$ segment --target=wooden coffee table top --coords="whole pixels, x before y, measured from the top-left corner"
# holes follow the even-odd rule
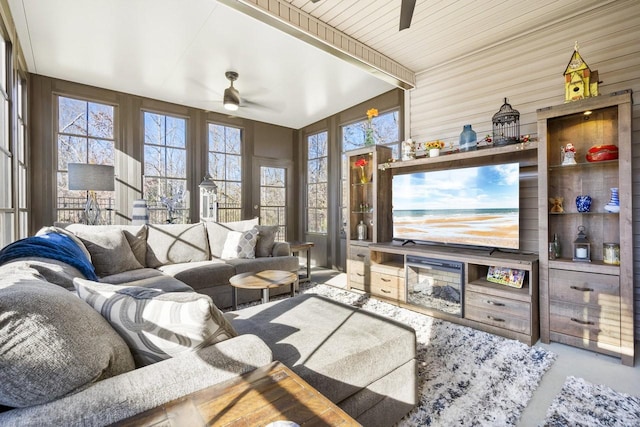
[[[267,270],[259,272],[249,272],[236,275],[230,278],[231,285],[238,288],[251,289],[257,289],[274,288],[294,283],[298,278],[297,274],[291,272],[276,270]]]
[[[115,425],[122,426],[188,426],[192,427],[207,426],[264,426],[277,420],[288,420],[304,426],[361,426],[355,420],[317,391],[284,365],[277,361],[241,376],[204,389],[140,414]]]

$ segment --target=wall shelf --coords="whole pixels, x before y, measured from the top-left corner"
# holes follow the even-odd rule
[[[382,170],[391,169],[401,169],[405,172],[422,169],[426,166],[432,167],[438,164],[443,164],[443,166],[450,162],[458,162],[462,160],[482,159],[485,163],[487,158],[493,156],[498,157],[507,156],[531,150],[537,150],[538,145],[537,141],[522,142],[524,143],[511,144],[503,146],[484,146],[472,151],[444,153],[437,157],[426,157],[403,161],[398,161],[378,164],[378,168]]]

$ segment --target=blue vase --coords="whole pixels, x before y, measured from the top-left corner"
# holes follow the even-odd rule
[[[576,203],[577,211],[583,213],[589,212],[591,207],[592,202],[592,198],[588,195],[580,195],[576,197]]]
[[[620,209],[619,198],[618,188],[611,188],[611,198],[608,204],[604,207],[605,211],[612,213],[619,213]]]
[[[474,132],[471,125],[464,125],[462,133],[460,134],[459,147],[460,151],[464,151],[475,150],[477,147],[477,136],[475,130]]]

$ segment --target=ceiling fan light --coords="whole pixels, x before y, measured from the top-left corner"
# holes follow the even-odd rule
[[[225,89],[223,99],[223,105],[226,110],[233,111],[237,111],[239,107],[239,97],[237,91],[232,87]]]

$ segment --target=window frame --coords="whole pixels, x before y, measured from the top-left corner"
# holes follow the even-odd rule
[[[179,114],[145,108],[141,109],[142,159],[142,197],[147,201],[150,223],[189,223],[191,210],[189,196],[190,192],[189,165],[189,136],[190,117]],[[147,187],[147,179],[156,179],[160,181],[158,190],[163,186],[167,189],[169,181],[183,182],[184,191],[179,201],[173,197],[161,196],[159,192],[157,200],[149,195]],[[164,130],[163,137],[164,144],[147,144],[146,119],[147,114],[163,117],[163,126]],[[164,151],[164,175],[152,175],[146,173],[146,158],[145,151],[148,146]],[[184,151],[184,176],[170,176],[166,175],[167,167],[167,149]],[[183,146],[167,145],[167,118],[182,120],[184,124]]]
[[[245,131],[243,127],[228,124],[210,120],[206,122],[207,128],[206,165],[206,169],[213,179],[218,188],[217,204],[218,208],[217,217],[219,222],[225,222],[240,221],[242,217],[245,187],[244,176],[243,172],[244,168],[245,154]],[[211,139],[212,133],[211,126],[224,128],[225,132],[225,151],[217,151],[211,150],[212,143]],[[239,154],[226,151],[227,139],[226,134],[227,128],[239,132]],[[225,179],[220,179],[215,171],[211,170],[212,166],[210,161],[212,154],[216,154],[224,156],[224,169]],[[238,180],[227,179],[227,159],[230,155],[238,158],[236,164],[240,167]],[[226,189],[230,183],[238,187],[239,200],[235,203],[227,203],[226,199],[231,197],[227,195]]]
[[[328,130],[322,130],[306,135],[306,179],[307,183],[306,187],[305,210],[305,232],[308,234],[322,235],[324,236],[328,235],[329,195],[329,134]],[[324,174],[326,179],[324,181],[310,182],[310,165],[311,161],[325,159]],[[325,155],[317,157],[310,158],[310,140],[314,137],[318,138],[321,134],[325,135],[324,147]],[[324,183],[325,191],[325,206],[321,207],[315,204],[312,207],[310,190],[311,186],[319,186]],[[324,212],[324,230],[320,229],[312,230],[309,228],[311,223],[310,218],[311,210]],[[318,175],[322,174],[319,171]]]

